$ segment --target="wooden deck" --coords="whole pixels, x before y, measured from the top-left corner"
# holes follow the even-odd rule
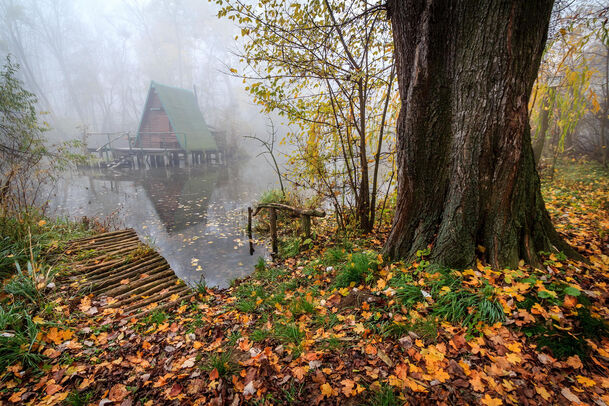
[[[64,282],[91,297],[91,301],[102,305],[100,311],[106,308],[118,308],[124,315],[140,317],[156,310],[164,309],[188,300],[194,295],[193,291],[177,277],[165,259],[155,250],[142,243],[133,229],[125,229],[76,240],[71,242],[63,253],[74,261],[68,272],[62,278]]]

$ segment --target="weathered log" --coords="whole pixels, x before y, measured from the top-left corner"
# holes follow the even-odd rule
[[[142,273],[146,273],[150,276],[154,275],[165,270],[170,269],[167,264],[162,264],[160,265],[152,266],[131,270],[115,277],[110,278],[103,280],[98,283],[93,285],[92,290],[96,292],[101,293],[105,292],[113,288],[114,285],[119,284],[120,286],[120,281],[127,279],[134,275]]]
[[[142,267],[164,262],[164,258],[154,255],[153,256],[141,259],[135,262],[128,262],[123,265],[116,268],[112,268],[106,269],[100,272],[92,271],[88,273],[83,275],[91,282],[96,282],[97,280],[104,279],[110,276],[115,276],[121,274],[126,270],[132,270],[136,268],[142,268]]]
[[[103,243],[87,245],[88,246],[81,248],[84,250],[95,250],[100,252],[107,251],[113,248],[117,247],[130,245],[131,246],[139,246],[141,243],[138,237],[136,236],[125,239],[122,239],[118,241],[108,241]]]
[[[122,264],[120,263],[125,263],[125,259],[118,259],[110,261],[101,264],[96,264],[84,267],[77,268],[73,267],[68,270],[62,273],[62,276],[69,278],[76,276],[80,276],[85,275],[89,272],[95,271],[99,266],[110,267]]]
[[[174,306],[175,306],[183,301],[189,301],[192,297],[196,295],[196,293],[188,293],[188,294],[181,296],[178,300],[170,302],[165,303],[154,308],[150,309],[134,314],[132,317],[140,318],[147,315],[152,312],[156,311],[165,310]]]
[[[114,297],[126,293],[130,293],[132,288],[137,288],[146,284],[161,280],[165,280],[170,277],[174,278],[175,276],[174,271],[169,268],[163,271],[148,274],[148,276],[144,278],[134,280],[129,282],[129,284],[120,284],[120,282],[105,287],[99,290],[100,294],[104,294],[108,296]],[[174,282],[178,280],[177,277]]]
[[[85,237],[78,239],[72,240],[70,245],[67,249],[69,250],[71,246],[74,246],[94,240],[95,241],[100,241],[110,239],[114,239],[125,234],[136,234],[133,229],[125,229],[106,233],[98,234],[94,236],[89,237]]]
[[[118,306],[125,306],[143,299],[152,295],[165,289],[170,288],[175,285],[180,280],[171,278],[173,279],[166,280],[168,279],[154,281],[154,282],[147,285],[142,291],[138,292],[128,292],[119,296],[113,296],[114,300],[115,299],[119,301],[115,304]],[[114,303],[112,307],[116,307]]]
[[[175,294],[179,295],[190,290],[187,286],[183,285],[177,287],[173,289],[167,289],[167,291],[162,291],[162,293],[133,304],[124,309],[125,313],[131,312],[132,311],[146,306],[152,303],[159,302],[165,299],[170,297]]]

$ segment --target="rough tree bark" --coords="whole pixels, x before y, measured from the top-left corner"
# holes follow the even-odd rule
[[[417,250],[431,247],[430,260],[445,266],[463,268],[475,263],[477,246],[483,246],[487,261],[496,268],[516,265],[521,258],[532,264],[539,264],[538,251],[558,249],[572,255],[578,255],[560,237],[553,226],[543,201],[531,143],[527,105],[545,43],[553,0],[521,0],[507,1],[483,0],[389,0],[388,11],[393,29],[399,88],[402,105],[397,125],[398,149],[398,200],[392,229],[385,246],[385,253],[394,258],[413,258]]]

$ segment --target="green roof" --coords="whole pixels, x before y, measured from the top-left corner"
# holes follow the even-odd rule
[[[199,151],[218,150],[215,139],[208,128],[206,123],[200,110],[195,96],[193,92],[189,90],[160,84],[151,80],[149,93],[154,88],[158,95],[162,106],[169,119],[172,128],[175,133],[180,146],[187,151]]]

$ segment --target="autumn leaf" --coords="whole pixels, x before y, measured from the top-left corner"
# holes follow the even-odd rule
[[[551,397],[550,392],[549,394],[545,387],[541,386],[535,386],[535,389],[538,394],[545,400],[549,400]]]
[[[299,367],[301,366],[293,368],[292,369],[292,373],[295,378],[301,382],[307,372],[308,368],[309,367]]]
[[[327,383],[325,383],[320,386],[322,397],[326,397],[328,398],[332,396],[334,392],[332,387]]]
[[[569,388],[564,387],[561,389],[561,393],[565,398],[574,403],[581,403],[581,402],[578,396],[572,393],[569,389]]]
[[[46,336],[47,340],[48,340],[58,345],[72,338],[73,334],[73,331],[69,330],[59,330],[55,327],[52,327],[49,331]]]
[[[239,348],[240,349],[245,352],[249,351],[251,347],[251,343],[249,342],[248,338],[243,339],[245,340],[240,341],[238,346]]]
[[[443,369],[441,368],[437,368],[434,373],[432,377],[442,383],[447,381],[450,379],[450,375]]]
[[[506,359],[512,364],[516,364],[522,362],[522,358],[517,354],[513,353],[509,353],[506,355]]]
[[[179,395],[182,391],[182,389],[183,389],[181,385],[177,383],[174,383],[172,387],[169,391],[167,395],[170,397],[175,397]]]
[[[350,379],[345,379],[341,381],[341,385],[342,383],[343,387],[341,390],[343,394],[347,397],[351,397],[353,389],[355,385],[354,381]]]
[[[578,369],[583,368],[583,364],[582,364],[581,360],[578,355],[574,355],[569,357],[568,356],[566,363],[569,366],[575,369]]]
[[[15,392],[10,396],[9,401],[9,402],[16,403],[21,402],[22,395],[25,393],[26,389],[25,387],[17,392]]]
[[[486,394],[480,401],[481,401],[481,403],[487,406],[498,406],[503,404],[503,402],[502,400],[497,398],[493,398],[488,394]]]
[[[579,383],[586,387],[591,387],[596,385],[595,381],[584,376],[580,375],[576,376],[576,378]]]
[[[53,382],[49,384],[48,384],[45,389],[45,393],[48,395],[52,395],[63,389],[64,388],[60,385],[53,383],[56,381],[52,380],[48,382]]]
[[[88,296],[86,296],[82,298],[78,307],[79,307],[79,310],[85,313],[91,308],[91,298]]]
[[[129,392],[124,384],[116,384],[111,388],[109,393],[108,396],[111,401],[115,402],[119,402],[123,400],[129,393]]]
[[[486,386],[482,383],[481,377],[477,371],[472,371],[470,380],[469,380],[472,386],[473,390],[479,392],[483,392],[486,390]]]
[[[192,357],[187,359],[182,363],[181,367],[182,369],[186,368],[190,368],[194,366],[195,364],[196,357]]]
[[[169,373],[166,374],[158,379],[154,384],[153,387],[156,388],[164,386],[168,383],[168,381],[172,376],[173,378],[173,374]]]
[[[377,353],[377,348],[371,344],[367,344],[365,348],[365,353],[369,355],[376,355]]]

